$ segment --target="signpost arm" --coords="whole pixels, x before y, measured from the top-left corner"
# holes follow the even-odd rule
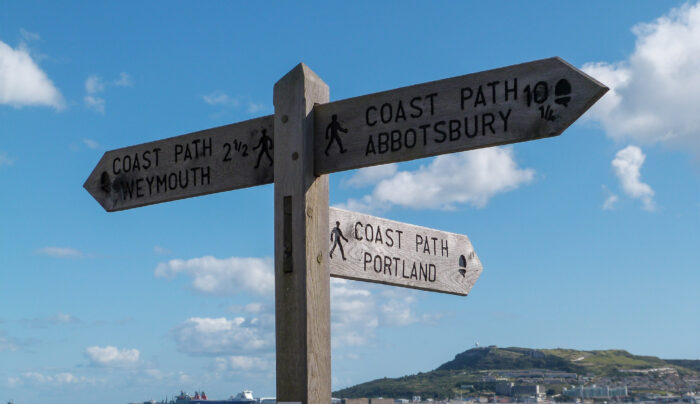
[[[299,64],[275,84],[273,97],[275,109],[274,126],[274,139],[275,287],[276,331],[276,394],[278,402],[300,402],[304,404],[329,404],[331,396],[330,333],[330,282],[327,252],[329,247],[328,234],[328,176],[314,176],[314,104],[329,102],[329,87],[304,64]]]

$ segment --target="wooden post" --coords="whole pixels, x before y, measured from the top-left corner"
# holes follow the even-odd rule
[[[314,104],[329,102],[329,87],[304,64],[299,64],[275,84],[273,97],[275,110],[274,129],[275,291],[276,326],[276,402],[300,402],[304,404],[330,404],[331,394],[330,317],[330,281],[327,255],[329,246],[328,211],[328,175],[314,176]]]

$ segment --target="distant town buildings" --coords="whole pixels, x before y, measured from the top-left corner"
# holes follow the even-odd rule
[[[520,399],[528,398],[532,398],[536,401],[546,398],[546,394],[543,387],[539,385],[516,385],[511,382],[502,382],[495,385],[495,392],[497,395],[513,397]]]
[[[579,386],[568,389],[564,389],[562,393],[565,396],[575,398],[603,398],[626,397],[628,393],[626,386],[620,387],[598,386],[593,385],[588,387]]]

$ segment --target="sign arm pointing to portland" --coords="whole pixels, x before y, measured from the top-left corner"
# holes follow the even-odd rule
[[[482,272],[482,265],[468,237],[461,235],[403,223],[359,213],[329,207],[329,224],[332,246],[329,253],[330,263],[330,275],[335,277],[466,296]]]

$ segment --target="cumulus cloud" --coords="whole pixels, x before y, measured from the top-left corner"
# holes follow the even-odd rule
[[[274,293],[274,280],[273,263],[271,259],[247,258],[232,257],[225,259],[219,259],[209,256],[186,260],[176,259],[158,264],[155,270],[155,276],[172,278],[178,274],[183,273],[193,278],[192,283],[192,288],[202,293],[221,295],[229,295],[243,291],[255,293],[261,295],[270,295]]]
[[[616,207],[615,206],[619,200],[619,196],[617,194],[613,193],[604,185],[602,187],[605,192],[607,196],[602,206],[603,210],[612,210]]]
[[[25,106],[48,106],[58,110],[63,109],[65,104],[63,97],[48,77],[34,61],[25,45],[20,45],[16,50],[0,40],[0,104],[10,105],[17,108]]]
[[[343,185],[354,187],[363,187],[369,185],[373,185],[380,181],[394,176],[398,170],[398,166],[395,162],[390,164],[387,164],[363,168],[358,170],[349,178],[343,181]]]
[[[85,91],[86,93],[83,99],[85,106],[98,112],[103,115],[105,112],[106,101],[102,95],[107,87],[111,86],[118,87],[132,87],[133,83],[130,75],[122,71],[117,79],[106,81],[100,76],[95,74],[88,76],[85,82]]]
[[[18,377],[12,377],[8,378],[8,386],[13,387],[20,385],[38,385],[59,386],[85,384],[93,384],[97,381],[95,378],[82,376],[77,376],[72,373],[66,372],[60,372],[52,374],[49,374],[37,372],[24,372]]]
[[[275,314],[270,311],[270,307],[262,303],[257,302],[253,302],[247,304],[243,306],[232,306],[228,307],[228,310],[233,313],[258,314],[256,315],[264,314],[266,315],[271,314]]]
[[[693,5],[686,5],[676,9],[650,23],[637,24],[632,30],[636,37],[635,49],[628,59],[612,63],[603,62],[589,63],[583,66],[583,70],[609,87],[610,91],[597,103],[593,106],[587,117],[599,121],[609,136],[618,141],[631,141],[644,144],[660,143],[672,147],[690,150],[700,157],[700,116],[697,112],[697,107],[700,103],[700,3]]]
[[[173,277],[182,272],[193,278],[192,287],[203,293],[224,296],[231,296],[246,290],[265,297],[268,302],[253,302],[240,306],[229,306],[227,310],[233,314],[233,318],[192,317],[172,330],[171,334],[180,351],[194,355],[233,356],[252,356],[258,358],[274,349],[274,305],[272,298],[274,291],[274,276],[271,259],[243,258],[218,259],[211,256],[187,260],[173,260],[159,264],[154,274],[159,277]],[[425,314],[416,314],[415,309],[417,301],[410,290],[397,295],[386,292],[376,294],[374,290],[381,290],[381,286],[373,285],[341,279],[331,278],[331,322],[334,347],[366,345],[371,343],[375,336],[376,328],[382,326],[401,326],[423,322],[433,322],[440,316]]]
[[[172,334],[180,351],[194,355],[248,355],[252,353],[272,350],[274,346],[274,329],[270,327],[263,327],[256,318],[236,317],[230,320],[224,317],[216,318],[191,317],[173,330]]]
[[[335,278],[331,278],[331,311],[332,343],[335,348],[367,345],[372,343],[376,335],[376,330],[380,327],[394,327],[420,323],[433,324],[440,318],[441,314],[417,313],[415,307],[418,301],[414,291],[406,290],[394,291],[381,286]]]
[[[27,42],[37,41],[41,39],[40,35],[37,33],[32,32],[27,30],[23,28],[20,28],[20,33],[24,41]]]
[[[454,209],[456,204],[469,204],[478,208],[483,208],[494,195],[515,189],[524,184],[531,182],[534,177],[534,169],[521,169],[515,161],[513,147],[493,147],[459,153],[438,156],[427,165],[412,171],[396,171],[393,175],[378,182],[371,194],[358,199],[350,199],[339,207],[350,210],[357,210],[367,212],[375,212],[394,206],[399,206],[418,209]]]
[[[652,211],[656,208],[653,200],[654,192],[652,188],[647,184],[641,181],[641,168],[644,163],[646,156],[639,147],[631,145],[619,151],[618,151],[611,164],[623,191],[627,195],[641,201],[645,210]]]
[[[101,148],[100,144],[96,141],[88,138],[84,138],[83,141],[84,145],[89,148],[95,150],[99,149]]]
[[[342,279],[331,278],[331,313],[332,341],[333,347],[352,346],[359,346],[368,344],[375,337],[375,330],[379,324],[379,319],[376,310],[376,302],[372,292],[358,283]]]
[[[263,371],[273,369],[274,358],[258,356],[232,355],[234,356],[219,357],[215,358],[214,366],[217,371],[222,372],[232,372],[243,371],[247,372],[254,371]]]
[[[121,72],[119,76],[113,83],[115,86],[120,87],[132,87],[133,85],[133,81],[130,75],[125,72]]]
[[[170,254],[172,252],[168,249],[157,245],[153,247],[153,252],[160,255]]]
[[[84,97],[84,102],[87,107],[93,109],[102,114],[106,113],[105,112],[105,99],[97,95],[98,94],[104,91],[105,85],[101,77],[95,75],[91,75],[86,79],[85,84],[85,88],[86,94]]]
[[[115,367],[132,366],[139,363],[140,353],[138,349],[122,349],[112,346],[98,347],[100,346],[94,346],[86,348],[85,353],[86,356],[90,361],[92,365],[106,367]]]
[[[265,104],[253,101],[245,97],[233,97],[220,90],[216,90],[208,94],[201,96],[202,99],[206,104],[227,109],[237,109],[244,108],[247,113],[252,114],[262,112],[267,108]]]
[[[84,254],[78,250],[72,248],[66,247],[59,247],[51,246],[42,248],[36,251],[39,254],[45,255],[56,258],[80,258],[84,256]]]

